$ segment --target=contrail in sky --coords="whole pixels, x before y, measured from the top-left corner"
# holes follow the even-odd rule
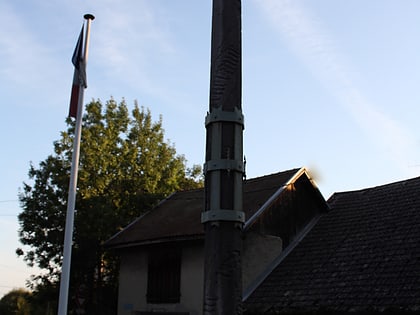
[[[401,171],[406,173],[409,171],[407,167],[409,159],[416,156],[413,149],[417,146],[415,138],[397,121],[388,116],[372,103],[368,101],[352,79],[350,67],[346,63],[343,55],[338,50],[332,38],[313,13],[303,6],[301,1],[293,0],[257,0],[253,2],[261,8],[273,27],[286,39],[286,43],[293,51],[306,65],[320,82],[335,96],[339,103],[353,118],[365,133],[375,143],[391,158]]]

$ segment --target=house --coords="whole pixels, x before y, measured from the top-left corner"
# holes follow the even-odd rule
[[[317,223],[290,253],[283,252],[272,267],[257,285],[255,290],[244,296],[245,314],[420,314],[420,177],[377,187],[354,191],[333,194],[328,203],[330,211],[323,214]]]
[[[333,194],[326,203],[306,169],[300,168],[248,180],[244,184],[244,208],[246,220],[243,230],[243,249],[242,258],[244,315],[277,314],[420,314],[420,177],[371,188]],[[107,246],[118,250],[121,257],[118,315],[137,314],[201,314],[204,263],[203,228],[200,222],[203,200],[203,190],[176,192],[161,203],[152,211],[144,215],[108,241]]]
[[[204,201],[204,189],[176,192],[164,200],[151,211],[136,220],[106,243],[107,247],[117,250],[121,258],[120,271],[118,315],[147,314],[184,314],[195,315],[202,314],[204,258],[204,231],[200,219]],[[265,273],[277,260],[282,254],[290,251],[328,210],[327,204],[305,168],[299,168],[244,181],[244,209],[246,220],[243,231],[242,271],[244,293],[253,292]]]

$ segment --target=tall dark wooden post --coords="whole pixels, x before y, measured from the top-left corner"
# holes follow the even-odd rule
[[[241,239],[241,232],[244,219],[242,198],[244,167],[243,162],[243,136],[244,122],[241,105],[241,0],[213,0],[210,94],[210,107],[205,121],[206,127],[206,161],[204,166],[205,182],[205,202],[202,220],[205,230],[205,274],[203,314],[225,315],[242,314]]]

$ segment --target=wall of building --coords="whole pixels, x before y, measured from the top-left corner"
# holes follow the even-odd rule
[[[242,262],[242,281],[244,290],[255,281],[256,278],[279,256],[282,251],[282,241],[280,237],[265,235],[255,232],[249,231],[245,236],[243,241]]]
[[[148,257],[147,248],[138,247],[121,251],[120,278],[119,284],[118,315],[133,315],[140,311],[183,312],[189,312],[190,315],[198,315],[202,314],[204,267],[204,245],[202,242],[196,243],[191,243],[185,242],[182,249],[181,278],[180,288],[181,292],[180,302],[172,304],[148,304],[146,299],[147,291],[147,279]],[[244,238],[242,257],[243,289],[246,289],[256,278],[275,258],[279,256],[282,250],[282,240],[278,237],[263,234],[253,231],[249,231]]]
[[[183,251],[181,277],[181,303],[188,306],[190,310],[190,315],[197,315],[202,314],[204,275],[204,244],[201,243],[194,246],[184,248]]]
[[[148,258],[147,249],[139,247],[123,251],[119,254],[121,258],[118,305],[118,315],[132,315],[141,311],[158,312],[187,312],[191,315],[198,315],[202,313],[203,288],[203,280],[204,268],[203,259],[204,251],[203,244],[192,244],[186,243],[187,246],[182,248],[181,279],[181,295],[179,303],[163,304],[148,304],[146,299],[147,291],[147,276]]]
[[[120,265],[119,282],[118,305],[118,315],[132,315],[133,310],[139,309],[146,304],[147,278],[147,252],[139,249],[131,249],[122,251],[120,257],[121,261]]]

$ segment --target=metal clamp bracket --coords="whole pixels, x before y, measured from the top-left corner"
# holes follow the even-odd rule
[[[241,211],[231,210],[224,210],[220,209],[222,210],[211,210],[202,212],[201,217],[201,223],[205,223],[211,221],[232,221],[244,223],[245,221],[245,213]]]
[[[244,117],[241,111],[237,109],[234,110],[236,111],[225,111],[219,108],[213,108],[212,111],[207,114],[205,120],[205,124],[206,126],[211,123],[216,122],[224,121],[225,122],[233,122],[239,124],[243,126],[244,124]]]
[[[240,160],[216,159],[218,160],[210,160],[205,163],[203,167],[204,174],[208,171],[221,170],[228,170],[235,171],[244,172],[244,169],[243,162]]]

